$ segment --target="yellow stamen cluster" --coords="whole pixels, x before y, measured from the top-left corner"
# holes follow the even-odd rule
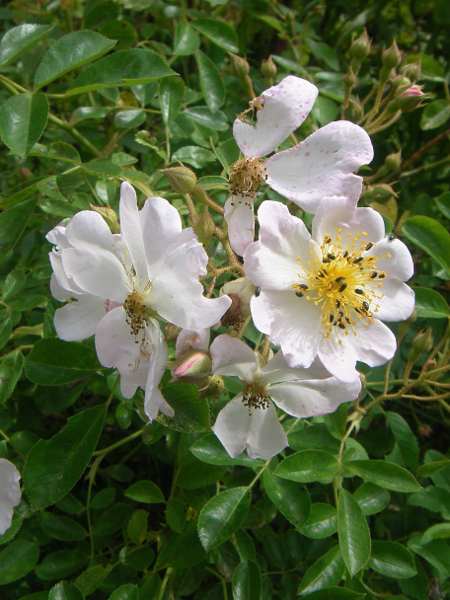
[[[257,158],[242,158],[232,165],[230,172],[229,179],[230,190],[233,195],[240,195],[250,197],[254,197],[261,184],[266,180],[267,176],[263,162]]]
[[[382,287],[386,273],[376,268],[377,257],[366,254],[374,245],[367,241],[367,231],[357,234],[343,246],[342,230],[338,228],[334,237],[326,235],[321,245],[321,258],[314,257],[307,266],[303,265],[301,276],[305,283],[297,283],[292,286],[297,296],[302,297],[320,307],[322,324],[325,336],[329,338],[335,327],[346,333],[354,328],[358,320],[364,320],[369,323],[378,309],[376,302],[383,296],[378,290]]]
[[[144,295],[135,290],[129,294],[125,300],[123,306],[126,313],[126,321],[130,328],[132,335],[137,337],[144,328],[147,322],[152,315],[152,311],[149,306],[146,305],[144,301]]]
[[[250,415],[254,409],[265,409],[269,406],[269,402],[270,398],[267,392],[266,388],[262,383],[256,382],[252,382],[246,384],[244,388],[243,395],[243,401],[244,405],[248,408]]]

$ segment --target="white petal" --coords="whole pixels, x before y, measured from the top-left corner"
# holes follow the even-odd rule
[[[167,200],[159,197],[153,197],[146,200],[145,204],[141,212],[141,217],[142,229],[147,260],[150,267],[150,272],[152,273],[152,266],[158,262],[167,251],[168,247],[182,231],[182,225],[180,216],[176,208],[171,205]]]
[[[134,377],[132,375],[128,376],[123,374],[124,375],[120,375],[120,389],[121,393],[125,398],[129,399],[133,397],[137,390],[140,385],[136,382]]]
[[[341,403],[348,402],[356,399],[361,389],[361,382],[359,376],[348,382],[343,382],[334,377],[329,376],[322,379],[306,378],[295,381],[273,384],[269,389],[270,396],[279,407],[290,415],[302,418],[323,415],[334,412]],[[309,369],[304,369],[305,376]]]
[[[18,505],[21,499],[20,482],[20,474],[15,466],[8,460],[0,458],[0,535],[2,535],[8,530],[11,525],[14,507]]]
[[[271,402],[266,409],[257,409],[252,412],[250,419],[250,428],[247,440],[247,453],[252,458],[257,458],[268,459],[274,456],[283,450],[288,444],[287,436],[279,422],[274,406]]]
[[[164,319],[182,328],[193,330],[211,327],[220,320],[231,304],[231,299],[227,296],[222,296],[218,298],[211,299],[203,297],[203,288],[196,276],[191,275],[198,271],[199,261],[199,249],[204,255],[204,250],[198,242],[192,241],[177,247],[164,258],[163,267],[159,269],[158,273],[153,281],[149,300],[151,304]]]
[[[320,310],[312,303],[302,298],[297,298],[294,292],[266,291],[262,290],[259,296],[252,299],[251,304],[252,318],[257,329],[269,335],[272,342],[280,346],[289,365],[293,367],[309,367],[317,354],[320,341]]]
[[[224,208],[224,214],[228,229],[228,235],[231,247],[236,254],[242,257],[248,245],[254,240],[255,225],[255,221],[253,209],[253,200],[239,196],[232,196],[226,202]]]
[[[313,238],[320,244],[325,236],[328,235],[335,238],[338,232],[342,240],[342,248],[348,248],[354,247],[359,248],[363,242],[368,242],[377,243],[385,236],[385,228],[383,219],[379,213],[372,209],[366,207],[353,209],[342,207],[335,209],[321,209],[314,218],[312,224]],[[360,240],[355,242],[355,236]]]
[[[55,274],[56,273],[52,273],[50,280],[50,291],[53,297],[58,300],[62,302],[66,301],[74,297],[73,293],[72,293],[65,288],[61,286]]]
[[[234,121],[233,132],[235,139],[243,154],[248,157],[261,157],[273,151],[291,133],[297,129],[306,118],[311,110],[318,93],[317,87],[305,80],[295,76],[287,76],[280,83],[264,91],[261,96],[263,107],[256,112],[256,125],[251,125],[238,118]]]
[[[210,351],[213,363],[212,368],[214,374],[232,376],[236,376],[245,381],[251,381],[257,368],[256,356],[253,350],[246,344],[242,341],[226,334],[221,334],[211,344]]]
[[[66,227],[66,234],[67,240],[71,246],[78,248],[89,247],[99,247],[111,251],[113,250],[114,242],[113,234],[104,220],[98,212],[85,210],[77,213],[71,218]]]
[[[62,251],[62,262],[65,272],[69,274],[74,280],[77,285],[86,292],[104,299],[109,299],[118,302],[123,302],[130,290],[130,286],[128,277],[122,265],[118,259],[113,253],[99,248],[95,250],[69,248],[69,249]]]
[[[122,373],[128,374],[136,370],[139,366],[141,359],[141,353],[140,344],[136,342],[136,338],[131,334],[129,325],[127,324],[125,310],[121,307],[117,307],[109,312],[102,318],[97,327],[95,338],[95,344],[98,358],[103,367],[116,368]]]
[[[355,205],[360,194],[362,183],[361,177],[353,174],[362,165],[370,163],[373,157],[373,150],[369,135],[360,127],[347,121],[336,121],[326,125],[292,148],[277,154],[267,160],[265,164],[268,177],[267,182],[272,188],[307,211],[315,213],[321,204],[344,204],[348,202]]]
[[[266,289],[279,290],[286,290],[291,288],[292,284],[298,282],[302,269],[298,259],[309,260],[312,248],[310,242],[310,235],[302,221],[296,217],[290,214],[286,206],[279,202],[265,201],[261,205],[258,211],[258,219],[260,226],[259,241],[250,245],[247,249],[244,256],[244,264],[246,275],[256,286]]]
[[[208,350],[210,338],[210,328],[203,329],[192,331],[193,330],[182,329],[178,335],[176,341],[176,357],[178,358],[186,352],[191,349],[206,351]]]
[[[407,285],[397,279],[385,279],[382,287],[378,290],[380,294],[383,294],[382,298],[376,301],[379,307],[375,314],[378,319],[389,322],[396,321],[402,321],[408,319],[414,310],[415,302],[415,296],[413,290]]]
[[[149,419],[152,420],[157,417],[160,410],[168,416],[174,416],[174,411],[163,397],[158,387],[166,369],[168,357],[168,350],[159,326],[155,320],[148,324],[147,330],[151,345],[151,353],[147,380],[145,387],[145,391],[144,410]]]
[[[46,238],[49,242],[57,247],[57,249],[61,249],[71,246],[67,240],[66,231],[66,225],[60,223],[47,233]]]
[[[62,261],[62,252],[56,252],[54,251],[49,253],[49,258],[53,271],[54,284],[51,283],[51,291],[54,285],[54,290],[59,296],[54,295],[56,299],[63,300],[75,297],[79,294],[84,292],[77,286],[72,277],[68,276],[64,269]]]
[[[136,194],[134,188],[126,182],[121,183],[120,200],[120,222],[122,238],[128,249],[137,276],[141,283],[145,286],[149,276],[147,267],[142,228],[142,221],[138,210]]]
[[[390,239],[387,237],[379,241],[366,255],[377,256],[377,268],[386,272],[387,277],[394,277],[406,282],[413,276],[414,270],[413,260],[410,252],[406,245],[398,239]]]
[[[368,327],[362,324],[357,328],[357,334],[354,336],[349,336],[357,354],[357,360],[363,362],[372,367],[380,366],[385,363],[393,357],[395,353],[397,345],[395,336],[391,330],[378,319],[374,319]]]
[[[323,338],[320,345],[318,356],[328,371],[340,380],[346,382],[352,382],[358,375],[356,368],[357,354],[355,349],[348,338],[353,337],[350,333],[348,336],[342,335],[333,335],[328,338]]]
[[[240,455],[246,447],[250,424],[250,415],[248,409],[242,402],[242,393],[230,400],[226,405],[219,413],[212,429],[230,456],[234,458]]]
[[[97,297],[88,295],[82,295],[79,299],[69,303],[55,311],[54,320],[55,329],[59,338],[66,341],[81,341],[93,335],[99,322],[106,313],[105,302],[101,299]]]

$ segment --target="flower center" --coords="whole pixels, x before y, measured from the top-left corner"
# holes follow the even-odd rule
[[[244,405],[248,408],[250,415],[253,410],[260,409],[266,409],[269,405],[269,400],[270,398],[267,392],[265,385],[259,382],[252,382],[246,384],[243,391],[243,401]]]
[[[123,306],[126,313],[126,321],[130,328],[132,335],[137,337],[148,321],[151,317],[155,316],[155,312],[145,302],[145,295],[135,290],[128,294],[128,295],[124,302]]]
[[[358,320],[364,320],[368,322],[373,318],[373,314],[380,308],[376,302],[383,297],[379,290],[382,286],[386,273],[376,268],[377,257],[366,254],[374,245],[361,238],[368,236],[367,232],[358,233],[343,248],[341,233],[341,229],[337,229],[337,233],[334,239],[326,235],[321,245],[321,258],[314,258],[304,271],[304,276],[307,283],[297,283],[292,286],[297,296],[304,297],[321,308],[321,319],[325,336],[329,337],[336,327],[345,332],[349,329],[353,331]]]
[[[233,195],[241,195],[254,197],[261,184],[266,180],[267,176],[264,163],[257,158],[242,158],[233,164],[230,171],[229,180],[230,190]]]

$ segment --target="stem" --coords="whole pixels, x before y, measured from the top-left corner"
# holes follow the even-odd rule
[[[98,158],[101,157],[101,152],[86,138],[74,127],[65,122],[54,115],[49,114],[49,120],[67,132],[78,141],[87,149]]]
[[[104,456],[110,452],[130,442],[139,437],[144,433],[145,427],[144,427],[139,430],[111,445],[105,448],[98,450],[92,454],[94,456]]]

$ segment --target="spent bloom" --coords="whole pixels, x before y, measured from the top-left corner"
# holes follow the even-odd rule
[[[362,189],[362,178],[354,174],[362,165],[370,163],[373,157],[373,150],[369,135],[358,125],[343,120],[329,123],[289,149],[274,154],[262,161],[264,156],[273,153],[277,146],[298,128],[308,116],[318,95],[318,89],[308,81],[295,76],[288,76],[279,83],[263,92],[261,96],[251,101],[251,108],[236,119],[233,126],[234,137],[243,155],[232,167],[230,173],[230,196],[225,205],[225,217],[227,221],[230,242],[235,252],[242,256],[246,247],[254,239],[254,224],[253,203],[260,185],[266,183],[273,189],[308,212],[315,213],[322,203],[327,205],[356,204]],[[254,123],[247,121],[252,114],[256,115]]]
[[[95,211],[80,211],[65,225],[58,225],[46,238],[57,246],[49,255],[54,271],[51,288],[56,299],[72,301],[55,312],[55,325],[59,337],[66,340],[80,340],[94,334],[98,357],[103,366],[117,368],[121,376],[121,388],[124,395],[130,398],[139,386],[145,389],[145,410],[149,418],[154,418],[160,410],[170,415],[173,411],[161,396],[158,386],[167,362],[167,348],[158,324],[162,320],[187,329],[207,328],[216,323],[232,303],[226,296],[214,299],[205,298],[199,278],[206,273],[207,255],[191,228],[183,229],[179,212],[164,199],[157,197],[148,199],[142,210],[138,210],[135,191],[127,182],[121,185],[120,212],[121,235],[113,235],[103,218]]]
[[[0,458],[0,535],[2,535],[8,530],[11,525],[14,508],[19,504],[21,499],[20,480],[20,475],[15,465],[6,459]]]
[[[400,321],[408,318],[414,310],[414,293],[405,283],[413,274],[413,262],[408,249],[401,241],[385,234],[383,218],[371,208],[338,208],[321,211],[313,218],[312,237],[302,221],[289,213],[288,208],[279,202],[267,201],[262,203],[258,212],[260,239],[248,247],[244,257],[246,275],[261,291],[252,299],[251,306],[253,321],[258,329],[269,336],[272,342],[280,345],[289,365],[295,367],[309,367],[318,356],[325,368],[338,378],[348,382],[354,378],[356,361],[362,361],[371,366],[381,365],[392,357],[396,349],[395,336],[382,321]]]
[[[245,450],[251,458],[270,458],[284,449],[288,443],[287,436],[278,419],[275,405],[288,414],[300,418],[322,415],[335,411],[341,403],[353,400],[358,396],[361,388],[360,378],[357,374],[348,382],[342,382],[329,374],[317,360],[307,369],[298,368],[292,369],[288,365],[280,351],[263,366],[260,356],[239,339],[224,334],[217,337],[212,344],[210,349],[213,362],[213,371],[216,375],[237,376],[242,382],[242,391],[229,402],[218,414],[213,430],[229,454],[234,458]]]

